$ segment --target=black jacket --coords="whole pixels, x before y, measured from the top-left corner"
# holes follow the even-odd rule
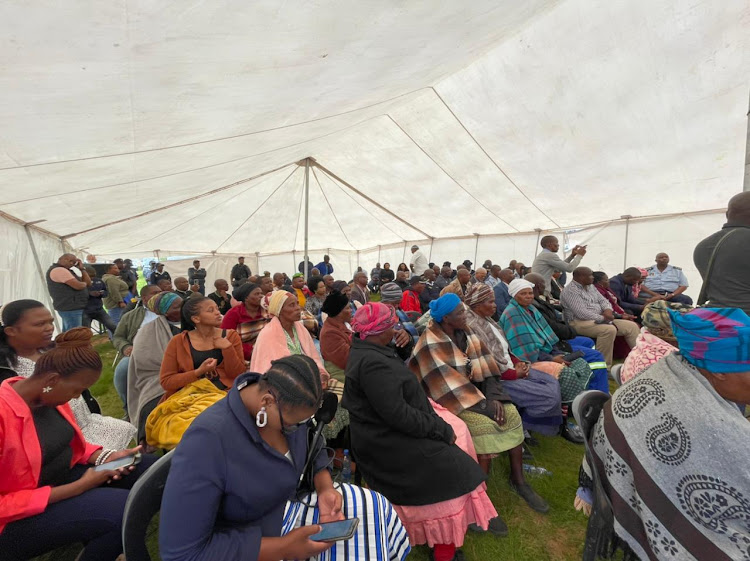
[[[575,329],[563,321],[559,319],[555,307],[549,303],[538,298],[535,298],[532,304],[541,314],[550,326],[553,331],[561,341],[566,341],[577,337],[578,335]]]
[[[486,477],[476,461],[452,443],[454,431],[432,408],[417,378],[397,355],[393,347],[386,347],[353,338],[346,370],[346,382],[341,405],[349,411],[352,448],[359,468],[371,489],[379,492],[396,505],[426,505],[455,498],[475,490]]]

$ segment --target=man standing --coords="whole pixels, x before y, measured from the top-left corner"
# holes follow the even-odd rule
[[[440,276],[435,279],[435,285],[441,290],[445,288],[452,281],[452,277],[453,273],[452,269],[449,265],[447,266],[444,265],[441,269]]]
[[[736,195],[730,199],[726,215],[727,222],[720,231],[713,234],[699,243],[694,252],[694,262],[703,279],[706,298],[711,307],[738,307],[750,315],[750,239],[750,190]]]
[[[205,268],[201,268],[199,260],[195,260],[192,267],[188,269],[188,282],[191,287],[197,287],[197,291],[202,295],[205,295],[205,282],[207,274]]]
[[[689,296],[683,294],[689,285],[686,277],[681,268],[669,265],[670,260],[668,254],[661,252],[655,258],[656,264],[646,269],[648,274],[642,285],[643,292],[652,296],[661,296],[665,300],[679,303],[687,305],[692,305],[693,301]]]
[[[82,317],[89,298],[87,287],[91,285],[91,280],[82,263],[74,254],[64,254],[48,270],[46,274],[47,287],[53,302],[53,307],[61,317],[63,322],[63,331],[82,326]],[[70,269],[76,267],[82,272],[80,277]]]
[[[108,293],[103,303],[115,324],[118,324],[127,304],[125,301],[131,293],[127,283],[122,279],[121,272],[116,264],[112,263],[108,268],[102,279],[107,288]]]
[[[188,281],[185,277],[177,277],[174,281],[175,290],[173,291],[177,294],[184,300],[186,300],[192,296],[194,292],[190,288]]]
[[[142,273],[148,284],[152,284],[150,282],[151,274],[155,269],[156,263],[155,261],[151,261],[146,264],[143,267]]]
[[[423,274],[423,273],[429,266],[428,260],[423,253],[419,250],[419,246],[413,245],[411,249],[412,254],[410,262],[410,266],[412,273],[419,275]]]
[[[638,325],[634,321],[619,319],[615,319],[611,304],[598,291],[593,285],[594,279],[592,270],[583,266],[573,270],[573,280],[562,290],[561,301],[564,311],[564,318],[579,334],[596,340],[596,349],[603,354],[608,368],[612,367],[614,339],[618,335],[624,336],[631,349],[636,346],[636,340],[640,332]]]
[[[249,278],[252,274],[250,268],[245,265],[245,258],[242,256],[238,258],[238,263],[234,265],[231,271],[230,278],[233,287],[237,287],[243,284],[244,280]]]
[[[134,267],[131,259],[124,259],[120,268],[120,276],[127,283],[130,294],[135,297],[138,294],[137,289],[138,274],[136,268]]]
[[[227,281],[223,279],[217,279],[214,283],[216,291],[208,295],[208,298],[215,302],[221,314],[224,315],[231,309],[231,299],[228,293],[229,286]]]
[[[171,276],[168,272],[164,271],[164,263],[156,263],[156,268],[151,274],[149,281],[150,284],[158,286],[160,281],[164,279],[170,281],[170,288],[171,286]]]
[[[436,276],[433,269],[426,269],[422,279],[424,283],[424,288],[420,294],[420,301],[423,313],[429,309],[429,303],[433,300],[439,298],[441,289],[436,285]]]
[[[500,282],[497,283],[493,289],[497,310],[498,316],[502,314],[512,298],[509,293],[509,285],[515,278],[514,272],[510,269],[502,269],[499,274],[499,278]]]
[[[578,267],[587,250],[585,246],[576,245],[566,259],[562,260],[557,254],[559,250],[559,242],[558,238],[552,235],[547,235],[542,238],[540,242],[542,250],[535,259],[532,265],[532,272],[539,274],[545,279],[546,293],[549,294],[551,289],[551,280],[555,271],[563,271],[572,272]]]
[[[103,300],[108,294],[107,288],[104,282],[96,276],[96,270],[92,267],[86,265],[85,269],[92,281],[88,288],[89,298],[83,313],[82,326],[91,328],[91,321],[96,320],[111,333],[110,338],[115,330],[117,325],[104,309]]]
[[[357,272],[354,276],[354,285],[351,292],[350,300],[356,304],[363,305],[369,302],[370,294],[369,288],[367,286],[368,278],[365,272]]]
[[[320,276],[332,275],[334,268],[330,262],[330,258],[328,255],[324,255],[322,262],[315,266],[319,271]]]

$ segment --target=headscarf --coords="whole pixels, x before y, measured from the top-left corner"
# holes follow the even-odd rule
[[[337,290],[333,290],[326,298],[321,307],[321,311],[331,317],[335,317],[340,314],[349,303],[348,297]]]
[[[508,288],[509,293],[511,297],[515,297],[521,290],[529,288],[533,289],[535,285],[529,281],[522,279],[514,279],[510,284]]]
[[[394,282],[389,282],[380,287],[381,302],[400,302],[403,294],[402,288]]]
[[[493,290],[487,285],[483,283],[476,283],[470,287],[465,296],[464,301],[466,305],[473,309],[474,308],[491,299],[494,295]]]
[[[447,293],[435,300],[431,301],[429,305],[432,319],[440,323],[443,321],[444,317],[454,311],[461,303],[461,299],[454,293]]]
[[[158,315],[162,316],[165,315],[175,300],[182,298],[174,292],[159,292],[152,296],[145,304],[147,309]]]
[[[301,273],[295,273],[292,278],[304,277],[305,276]]]
[[[232,294],[233,298],[239,302],[243,303],[252,292],[257,288],[259,288],[258,284],[248,282],[241,285],[234,290]]]
[[[716,373],[750,372],[750,317],[743,310],[736,308],[699,308],[685,314],[669,310],[674,333],[677,339],[680,352],[685,359],[694,366]]]
[[[373,335],[377,335],[386,331],[397,323],[397,319],[393,308],[379,302],[370,302],[360,307],[355,314],[351,324],[354,331],[358,333],[362,339]]]
[[[279,316],[282,308],[288,298],[292,296],[291,293],[284,290],[279,290],[269,293],[270,297],[268,301],[268,313],[273,316]]]

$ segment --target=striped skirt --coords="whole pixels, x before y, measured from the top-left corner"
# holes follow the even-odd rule
[[[350,540],[335,543],[333,547],[315,558],[319,561],[348,561],[352,560],[371,561],[404,561],[411,550],[407,533],[391,503],[384,497],[376,492],[349,484],[343,484],[336,488],[343,496],[343,513],[346,518],[359,518],[360,522],[355,534]],[[299,527],[318,523],[319,515],[318,509],[299,502],[288,502],[284,513],[282,531],[282,536]],[[313,493],[308,503],[315,505],[318,497]]]

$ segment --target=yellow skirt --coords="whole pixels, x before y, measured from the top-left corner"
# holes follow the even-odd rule
[[[513,404],[503,404],[505,416],[505,423],[501,426],[487,416],[466,410],[458,415],[467,425],[478,455],[484,455],[497,454],[514,448],[524,441],[522,418]]]

